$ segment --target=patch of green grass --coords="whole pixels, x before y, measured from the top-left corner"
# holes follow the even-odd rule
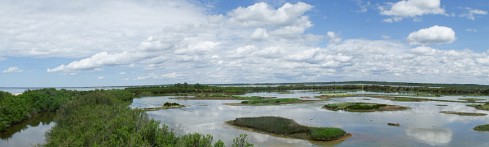
[[[314,140],[319,141],[328,141],[337,140],[347,135],[347,134],[344,130],[337,128],[331,128],[323,127],[325,128],[317,127],[310,127],[301,125],[295,122],[294,120],[280,117],[266,116],[261,117],[253,117],[237,118],[232,121],[228,121],[227,123],[237,126],[247,128],[261,132],[269,133],[302,139]]]
[[[473,128],[474,130],[479,131],[489,131],[489,124],[485,124],[487,125],[480,125]]]
[[[372,103],[356,102],[347,102],[345,103],[336,103],[324,105],[323,108],[326,109],[334,111],[343,110],[343,111],[356,112],[365,112],[384,111],[391,111],[404,110],[409,109],[409,107],[393,105],[381,104]]]
[[[344,130],[337,128],[325,128],[311,127],[310,130],[310,132],[312,140],[318,140],[322,141],[335,140],[339,139],[347,134],[346,133]]]
[[[416,98],[402,97],[396,97],[392,99],[392,101],[396,101],[407,102],[417,102],[426,101],[423,99]]]
[[[284,104],[297,103],[302,102],[302,100],[295,98],[279,98],[275,99],[266,99],[256,100],[242,101],[241,104],[248,105],[273,105]]]
[[[272,99],[268,97],[254,96],[232,96],[232,98],[239,100],[257,100]]]

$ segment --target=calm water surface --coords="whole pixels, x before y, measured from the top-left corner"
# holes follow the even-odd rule
[[[303,125],[323,127],[339,127],[352,134],[352,138],[335,145],[340,146],[482,146],[489,146],[489,133],[472,131],[473,126],[489,123],[489,116],[459,116],[439,113],[439,111],[455,111],[489,113],[485,111],[477,110],[460,103],[438,102],[396,102],[387,100],[364,97],[358,97],[336,98],[329,101],[317,101],[309,103],[274,106],[228,106],[223,103],[237,103],[241,101],[233,100],[179,100],[169,96],[162,97],[150,97],[134,99],[131,108],[156,107],[165,102],[175,102],[189,106],[181,109],[173,109],[147,112],[150,117],[160,121],[181,134],[195,132],[213,135],[215,139],[221,139],[230,145],[233,138],[241,134],[248,134],[252,142],[257,146],[311,146],[334,145],[328,144],[315,143],[303,140],[277,137],[243,130],[225,124],[224,122],[240,117],[277,116],[293,119]],[[343,102],[372,102],[408,106],[413,109],[407,111],[385,112],[357,113],[338,111],[338,112],[321,109],[324,104]],[[312,97],[320,94],[316,92],[300,91],[293,91],[289,94],[269,93],[251,93],[246,95],[281,97]],[[388,122],[401,123],[400,127],[387,126]],[[439,104],[449,105],[444,107],[435,106]]]
[[[12,126],[4,132],[0,132],[0,147],[27,147],[34,146],[45,143],[45,133],[51,129],[55,124],[53,121],[54,113],[41,113],[28,120],[16,125]]]

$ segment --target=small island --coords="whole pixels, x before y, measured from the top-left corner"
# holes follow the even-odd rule
[[[339,128],[319,127],[310,127],[301,125],[295,122],[294,120],[280,117],[268,116],[264,116],[262,117],[252,117],[236,118],[235,120],[227,121],[228,124],[239,127],[250,129],[254,131],[267,133],[294,138],[310,140],[315,141],[330,141],[343,140],[352,135],[345,132],[345,131]]]
[[[476,109],[480,110],[484,110],[489,111],[489,103],[486,103],[482,104],[475,104],[467,105],[467,106],[476,108]]]
[[[227,105],[238,106],[246,106],[244,105],[259,106],[276,105],[289,104],[300,103],[304,102],[309,101],[311,100],[303,100],[296,98],[275,98],[271,99],[259,99],[242,101],[239,103],[226,103]]]
[[[346,102],[344,103],[336,103],[324,105],[322,108],[329,110],[336,111],[340,110],[344,111],[353,112],[366,112],[385,111],[397,111],[410,109],[409,107],[403,106],[394,105],[382,104],[373,103],[355,102]]]
[[[474,130],[479,131],[489,131],[489,124],[485,124],[487,125],[480,125],[473,128]]]
[[[448,114],[452,114],[462,116],[484,116],[488,114],[482,113],[477,113],[467,112],[463,112],[447,111],[440,111],[440,113]]]
[[[161,107],[147,108],[142,108],[142,110],[147,111],[153,111],[165,109],[168,109],[181,108],[186,106],[176,103],[165,102]]]

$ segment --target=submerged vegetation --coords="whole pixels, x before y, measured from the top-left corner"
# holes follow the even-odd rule
[[[353,102],[348,102],[344,103],[336,103],[324,105],[323,108],[329,110],[336,111],[341,110],[351,112],[365,112],[384,111],[392,111],[405,110],[410,109],[409,107],[393,105],[381,104],[373,103]]]
[[[485,124],[487,125],[480,125],[473,128],[474,130],[479,131],[489,131],[489,124]]]
[[[447,111],[440,111],[440,113],[448,114],[452,114],[462,116],[484,116],[488,114],[482,113],[477,113],[467,112],[463,112]]]
[[[298,124],[293,120],[285,118],[280,117],[266,116],[263,117],[254,117],[236,118],[235,120],[229,121],[227,123],[235,126],[247,128],[260,132],[270,133],[273,134],[302,139],[320,141],[331,141],[340,139],[349,136],[344,130],[338,128],[316,127],[311,127],[305,126]]]

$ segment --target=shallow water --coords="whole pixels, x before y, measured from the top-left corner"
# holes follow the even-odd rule
[[[257,146],[316,146],[325,145],[298,139],[283,138],[239,129],[224,123],[226,121],[241,117],[274,116],[279,116],[292,119],[303,125],[323,127],[339,127],[352,134],[352,137],[336,145],[339,146],[489,146],[489,133],[472,131],[472,128],[477,125],[489,123],[489,116],[459,116],[439,113],[439,111],[457,111],[485,113],[489,112],[474,109],[461,103],[439,102],[397,102],[381,99],[362,97],[335,98],[328,101],[317,101],[310,103],[294,104],[275,106],[234,106],[222,105],[226,103],[241,102],[234,100],[188,100],[168,99],[172,96],[150,97],[134,99],[131,108],[156,107],[165,102],[175,102],[188,106],[181,109],[173,109],[147,112],[150,117],[160,121],[172,128],[178,133],[190,133],[195,132],[213,135],[215,139],[221,139],[228,144],[232,143],[232,139],[240,134],[248,134],[251,141]],[[413,108],[405,111],[385,112],[357,113],[320,109],[325,103],[347,102],[372,102],[408,106]],[[312,97],[320,94],[316,92],[300,91],[292,91],[292,94],[267,93],[251,93],[247,95],[282,97],[300,97],[305,96]],[[400,127],[387,126],[388,122],[401,123]],[[449,105],[444,107],[434,106],[438,104],[444,104]]]
[[[4,132],[0,132],[0,147],[25,147],[34,146],[45,143],[45,133],[51,129],[55,124],[53,121],[54,113],[42,113],[37,115],[30,119],[18,124],[12,126]]]

